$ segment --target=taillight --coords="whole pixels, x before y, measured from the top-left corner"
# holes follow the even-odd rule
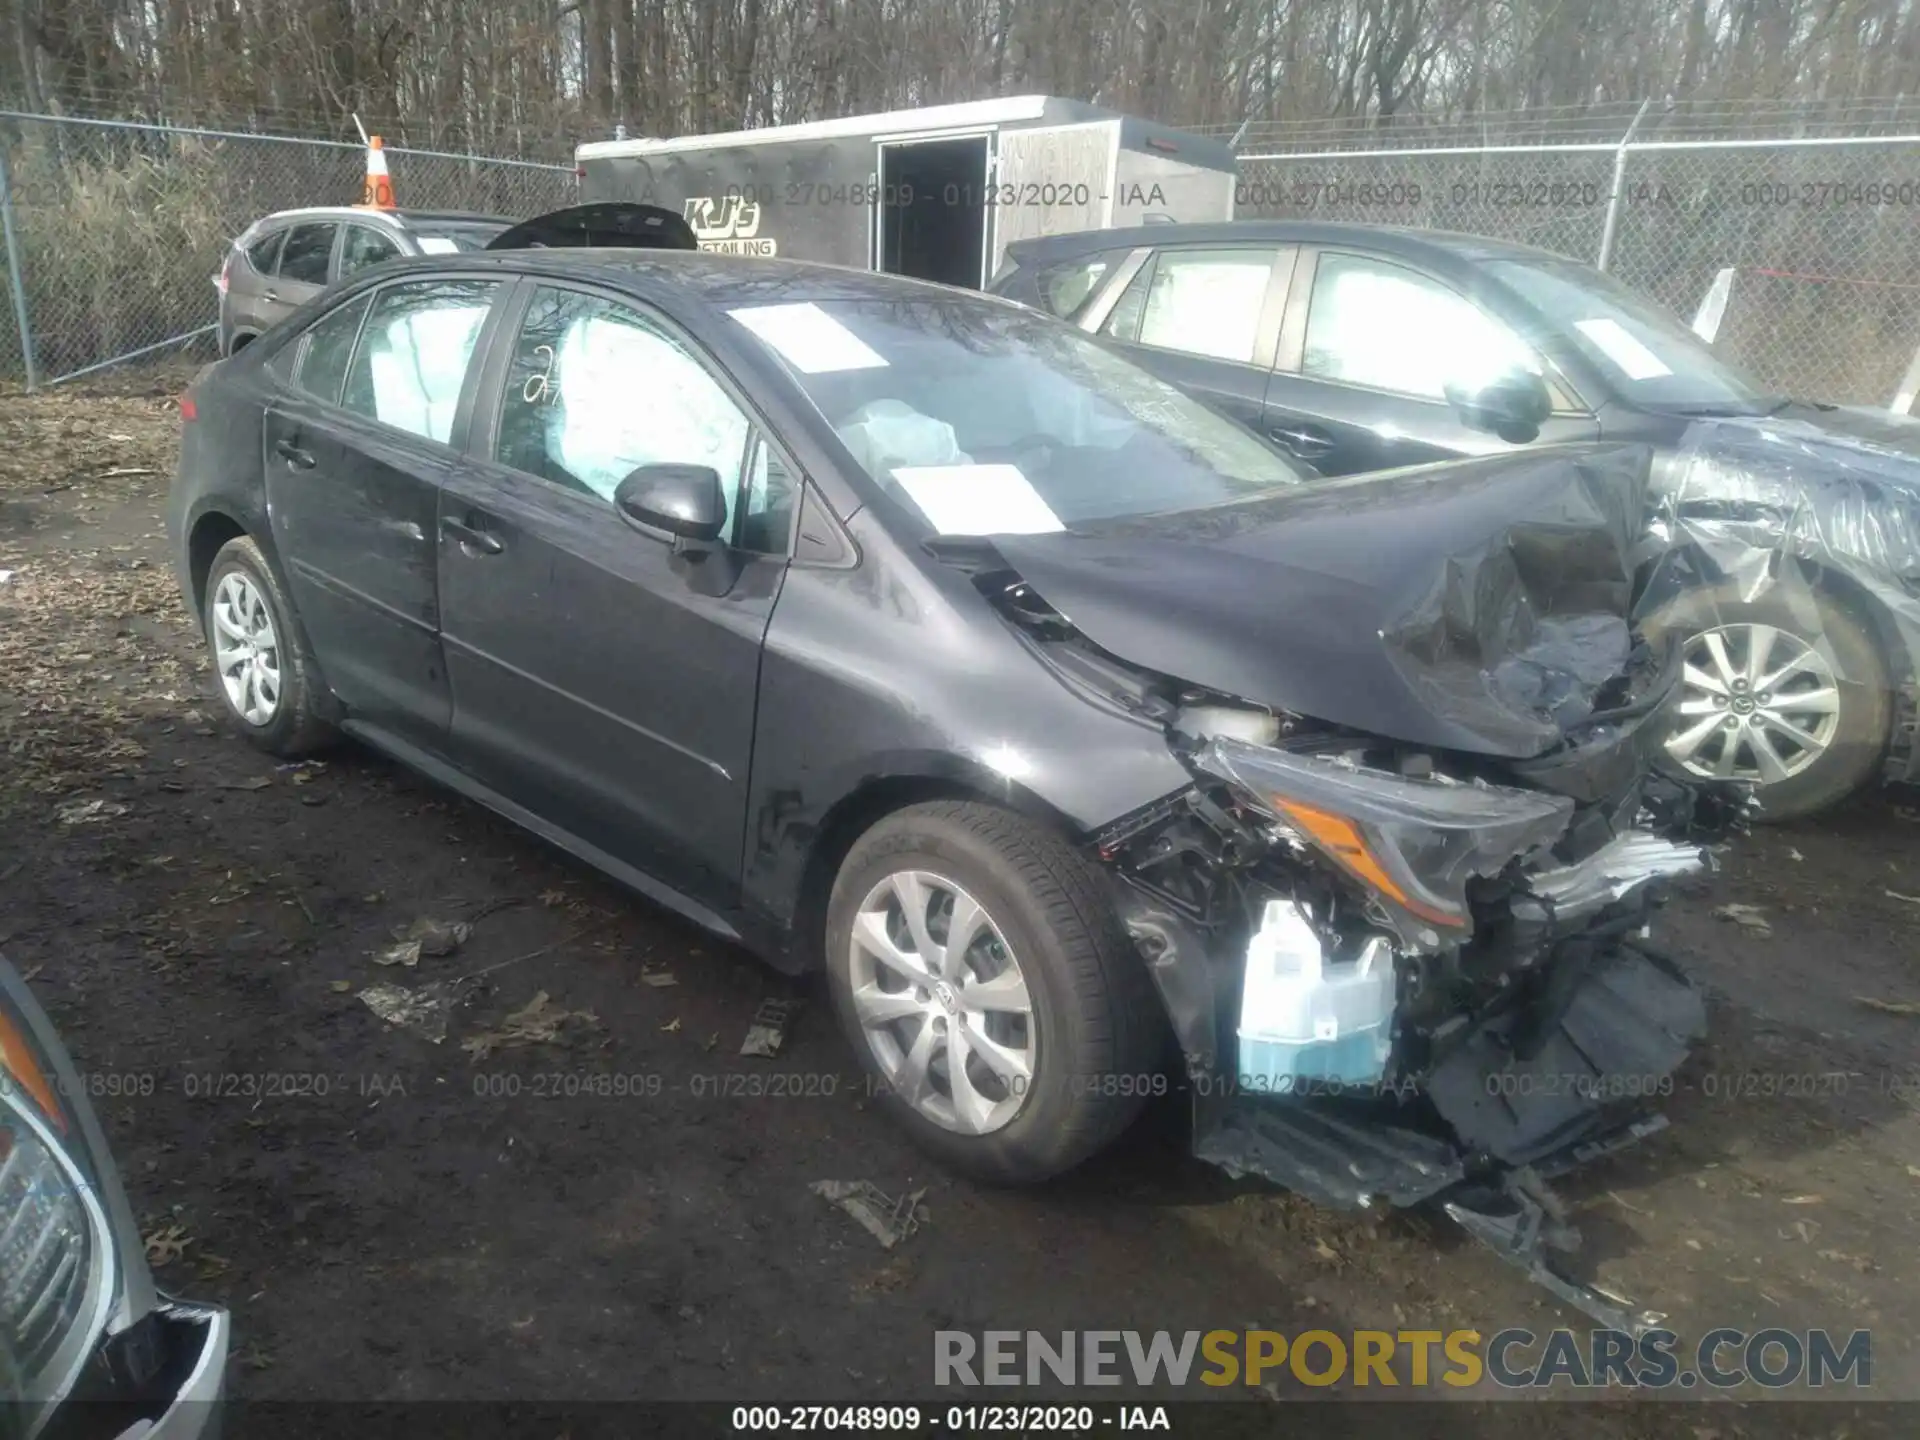
[[[229,285],[229,274],[232,263],[232,253],[230,250],[224,259],[220,270],[214,279],[217,291],[223,297],[228,293]]]
[[[183,394],[179,401],[179,412],[183,422],[191,422],[197,420],[197,405],[190,394]]]

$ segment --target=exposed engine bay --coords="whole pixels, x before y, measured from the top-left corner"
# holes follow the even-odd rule
[[[1326,1204],[1352,1208],[1432,1203],[1554,1292],[1610,1325],[1641,1330],[1657,1319],[1564,1275],[1547,1256],[1578,1244],[1548,1179],[1662,1126],[1651,1110],[1706,1025],[1702,997],[1652,939],[1651,922],[1675,878],[1711,868],[1711,847],[1743,824],[1749,800],[1742,786],[1679,778],[1658,766],[1661,713],[1680,675],[1678,653],[1645,644],[1631,627],[1640,491],[1618,450],[1579,464],[1490,462],[1472,483],[1464,526],[1457,492],[1420,494],[1438,529],[1480,538],[1400,568],[1393,586],[1369,589],[1343,621],[1346,676],[1306,675],[1300,686],[1345,712],[1339,721],[1287,706],[1285,660],[1247,666],[1249,695],[1179,677],[1170,645],[1144,644],[1155,666],[1127,654],[1129,616],[1103,614],[1103,573],[1127,565],[1126,536],[997,539],[965,568],[1053,671],[1091,700],[1157,724],[1193,777],[1192,788],[1107,826],[1090,839],[1177,1034],[1194,1100],[1195,1153],[1236,1175],[1258,1175]],[[1321,591],[1357,505],[1330,508],[1317,486],[1306,520],[1216,523],[1242,561],[1274,562]],[[1391,686],[1379,734],[1352,723],[1369,695]],[[1218,643],[1198,657],[1211,679],[1228,669]]]

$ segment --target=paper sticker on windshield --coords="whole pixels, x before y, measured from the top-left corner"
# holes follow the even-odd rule
[[[887,362],[836,319],[811,302],[736,308],[728,313],[760,337],[803,373],[815,374],[884,367]]]
[[[421,236],[416,239],[422,254],[436,254],[457,253],[458,247],[454,241],[445,237]]]
[[[901,466],[890,472],[924,514],[937,533],[947,535],[1033,534],[1062,531],[1065,527],[1019,469],[1008,464]]]
[[[1632,381],[1654,379],[1670,375],[1674,372],[1652,351],[1615,320],[1607,317],[1575,321],[1577,329],[1591,341]]]

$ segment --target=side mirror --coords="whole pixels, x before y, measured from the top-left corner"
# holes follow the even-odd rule
[[[1529,370],[1517,369],[1505,372],[1477,389],[1448,384],[1445,393],[1448,401],[1468,426],[1494,434],[1512,443],[1521,444],[1534,440],[1551,413],[1552,401],[1543,377]]]
[[[639,466],[620,483],[613,497],[615,508],[632,524],[666,532],[676,538],[696,542],[717,541],[726,524],[726,502],[720,479],[715,469],[699,465],[663,463]]]

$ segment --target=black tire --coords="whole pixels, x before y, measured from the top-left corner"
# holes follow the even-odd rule
[[[336,734],[318,712],[315,670],[304,649],[278,578],[252,537],[242,536],[227,542],[216,555],[208,573],[203,596],[202,628],[212,654],[216,629],[214,610],[222,579],[240,571],[266,602],[277,644],[280,685],[278,701],[268,722],[255,724],[237,710],[225,692],[215,659],[214,687],[224,713],[249,741],[269,754],[284,758],[298,758],[326,746]]]
[[[1163,1074],[1165,1024],[1149,976],[1117,917],[1103,877],[1061,838],[1018,815],[981,803],[939,800],[908,807],[881,820],[854,845],[836,877],[826,915],[826,970],[840,1024],[875,1085],[880,1104],[918,1144],[954,1169],[992,1184],[1032,1184],[1062,1173],[1106,1147],[1128,1127]],[[1017,959],[1031,999],[1036,1050],[1033,1076],[1019,1110],[1004,1126],[982,1135],[941,1128],[893,1091],[856,1015],[850,974],[852,925],[865,897],[886,875],[907,870],[929,871],[957,884],[986,909]]]
[[[1829,591],[1776,582],[1751,602],[1730,586],[1690,591],[1674,599],[1644,625],[1649,637],[1672,631],[1688,639],[1719,627],[1754,624],[1772,626],[1802,639],[1821,653],[1837,673],[1840,706],[1834,735],[1824,754],[1799,773],[1757,788],[1758,820],[1771,823],[1801,818],[1825,810],[1854,792],[1878,772],[1888,748],[1894,701],[1887,665],[1866,622]]]

